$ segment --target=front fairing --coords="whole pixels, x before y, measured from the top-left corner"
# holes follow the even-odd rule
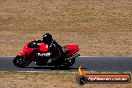
[[[24,45],[24,46],[22,51],[17,55],[22,56],[30,55],[33,51],[37,51],[39,49],[37,48],[30,48],[28,47],[29,43],[33,42],[31,41],[27,43]]]
[[[41,53],[45,53],[49,51],[48,46],[47,44],[41,43],[39,45],[35,45],[35,47],[33,46],[31,48],[30,43],[32,45],[31,43],[34,41],[29,41],[31,42],[26,43],[23,48],[23,49],[19,54],[19,56],[25,56],[30,55],[34,53],[40,52]],[[30,46],[30,47],[29,48],[29,46]]]

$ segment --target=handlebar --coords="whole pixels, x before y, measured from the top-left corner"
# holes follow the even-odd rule
[[[37,42],[35,41],[30,42],[27,46],[29,48],[38,48]]]

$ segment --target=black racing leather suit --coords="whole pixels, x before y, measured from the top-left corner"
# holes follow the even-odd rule
[[[56,64],[60,63],[62,59],[61,59],[63,56],[63,52],[62,47],[55,41],[53,40],[49,43],[48,44],[49,52],[52,54],[48,57],[51,59],[52,59],[55,64]],[[43,40],[36,40],[36,43],[44,43]]]

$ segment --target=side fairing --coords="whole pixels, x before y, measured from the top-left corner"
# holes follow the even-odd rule
[[[49,45],[43,43],[39,45],[39,51],[42,52],[48,52],[49,51],[48,46]]]
[[[66,45],[67,53],[68,51],[67,56],[71,56],[79,51],[79,49],[78,45]]]

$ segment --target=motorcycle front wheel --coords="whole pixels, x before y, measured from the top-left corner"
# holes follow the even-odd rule
[[[25,58],[20,56],[16,56],[13,60],[13,62],[15,66],[23,68],[27,66],[31,63],[31,60],[27,59],[25,59]]]

